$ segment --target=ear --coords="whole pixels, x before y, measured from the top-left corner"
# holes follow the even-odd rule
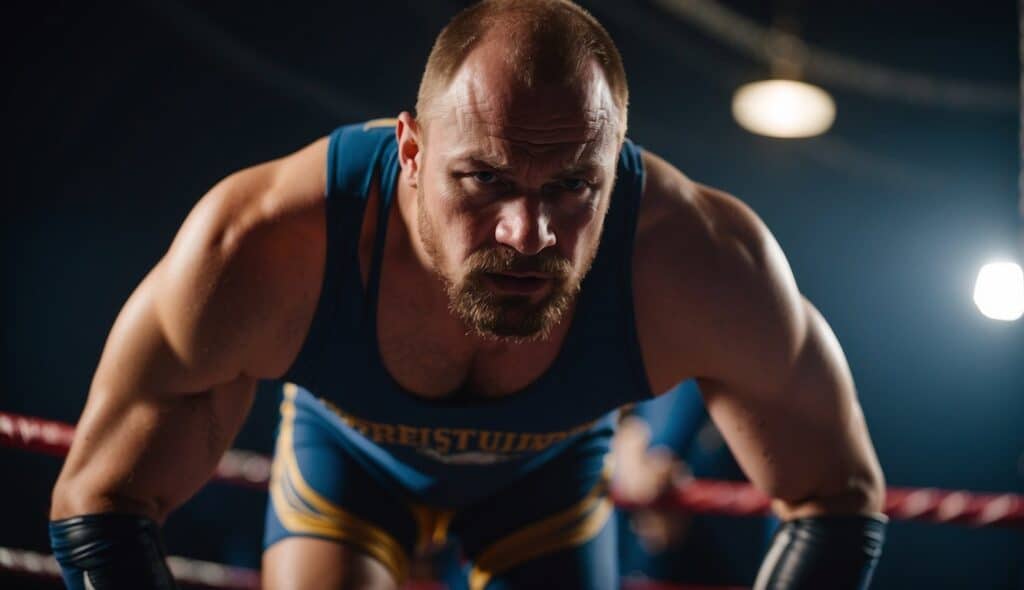
[[[422,155],[422,131],[417,121],[408,111],[404,111],[399,115],[396,127],[396,135],[398,146],[398,156],[402,171],[403,180],[413,188],[417,187]]]

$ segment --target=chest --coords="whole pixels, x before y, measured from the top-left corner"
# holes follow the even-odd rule
[[[524,389],[539,378],[551,367],[559,353],[566,331],[559,328],[545,341],[480,348],[474,338],[467,336],[465,329],[449,312],[442,294],[431,296],[424,293],[431,285],[410,285],[402,273],[382,271],[378,298],[376,325],[378,351],[384,368],[403,389],[417,396],[435,400],[451,398],[468,399],[505,397]]]

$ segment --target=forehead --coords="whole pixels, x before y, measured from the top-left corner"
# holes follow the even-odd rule
[[[619,116],[607,83],[596,61],[586,66],[577,78],[567,83],[526,85],[508,61],[499,43],[484,43],[471,52],[438,103],[437,115],[430,124],[431,144],[447,159],[471,156],[511,165],[519,161],[541,158],[545,161],[564,165],[583,164],[608,165],[615,161],[619,138]]]

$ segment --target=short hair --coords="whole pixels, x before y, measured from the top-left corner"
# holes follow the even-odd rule
[[[569,0],[483,0],[459,12],[439,34],[429,55],[419,88],[416,107],[417,117],[423,118],[430,111],[430,103],[447,88],[472,49],[491,32],[502,35],[509,46],[507,60],[518,80],[528,87],[545,83],[558,83],[578,79],[592,58],[596,60],[603,72],[625,129],[628,101],[628,88],[621,56],[611,37],[598,21],[584,9]]]

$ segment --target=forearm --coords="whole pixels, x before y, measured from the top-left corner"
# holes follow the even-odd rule
[[[197,394],[143,394],[94,389],[78,427],[70,453],[54,489],[50,518],[59,519],[77,515],[112,511],[144,515],[160,523],[169,512],[193,495],[209,478],[223,453],[236,435],[252,402],[255,381],[244,379]]]
[[[797,500],[776,499],[773,503],[773,510],[782,520],[758,576],[755,590],[809,590],[826,587],[841,590],[866,590],[884,545],[887,519],[882,513],[884,502],[884,479],[871,452],[863,460],[825,471],[825,483],[807,497]]]
[[[160,537],[159,525],[170,511],[193,494],[206,481],[239,428],[251,404],[255,382],[246,379],[199,394],[120,395],[110,390],[94,391],[84,413],[67,462],[54,489],[49,532],[54,554],[60,564],[65,584],[70,590],[147,588],[172,590],[175,586]]]

